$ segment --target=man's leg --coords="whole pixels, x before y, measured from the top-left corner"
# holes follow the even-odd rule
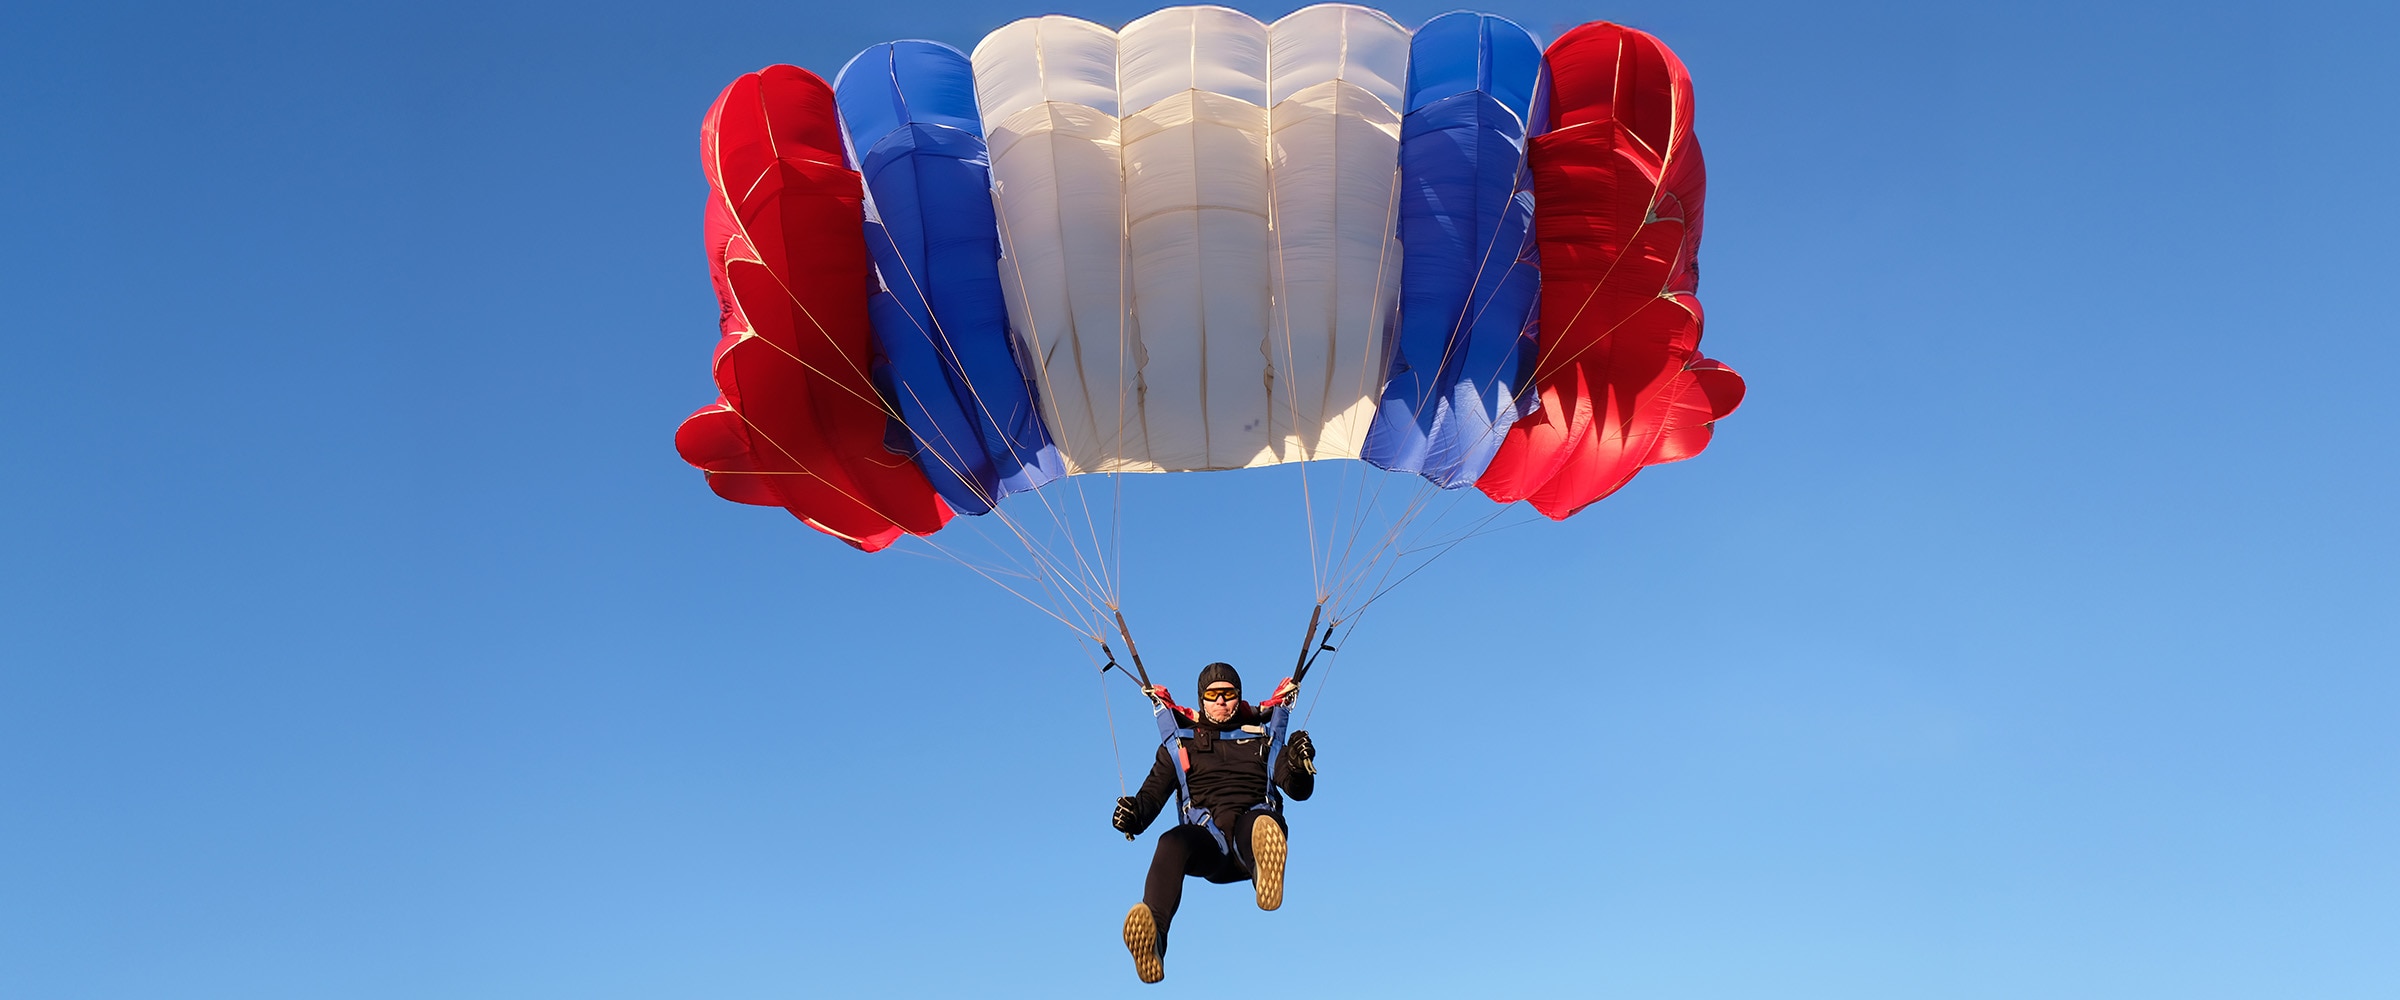
[[[1178,826],[1161,835],[1145,884],[1144,900],[1157,922],[1160,935],[1160,950],[1163,955],[1166,934],[1180,903],[1184,878],[1188,876],[1206,877],[1220,868],[1226,859],[1205,827],[1188,824]]]
[[[1261,808],[1244,813],[1231,837],[1239,850],[1245,853],[1259,908],[1271,911],[1281,907],[1285,869],[1288,853],[1288,830],[1281,816]]]
[[[1145,983],[1155,983],[1163,979],[1163,955],[1166,948],[1168,930],[1179,907],[1183,880],[1187,874],[1204,876],[1219,869],[1226,860],[1204,827],[1185,824],[1160,834],[1145,885],[1144,900],[1128,913],[1124,930],[1124,940],[1135,961],[1137,973]]]

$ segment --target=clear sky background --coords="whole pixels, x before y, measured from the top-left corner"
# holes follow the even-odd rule
[[[716,314],[700,244],[699,118],[727,80],[775,61],[830,73],[869,43],[918,36],[962,46],[1040,6],[896,2],[679,5],[49,5],[13,10],[0,34],[0,995],[29,998],[1034,996],[1137,990],[1116,933],[1150,854],[1106,828],[1120,768],[1094,675],[1066,632],[956,566],[854,552],[775,511],[720,502],[671,448],[675,423],[708,400]],[[1330,668],[1314,721],[1325,777],[1296,810],[1289,903],[1260,914],[1242,887],[1193,886],[1159,997],[1257,992],[1732,998],[2392,997],[2400,993],[2400,476],[2395,475],[2393,15],[2377,7],[1628,3],[1500,8],[1544,36],[1603,17],[1660,34],[1694,71],[1709,169],[1706,349],[1746,375],[1751,396],[1700,460],[1657,469],[1576,519],[1479,538],[1391,597]],[[1126,596],[1149,660],[1179,688],[1210,658],[1270,681],[1288,661],[1310,586],[1289,482],[1267,472],[1144,482],[1129,500]],[[1112,716],[1136,773],[1143,719],[1122,689]],[[1149,7],[1095,2],[1066,11],[1118,25]],[[1412,25],[1445,7],[1388,7]]]

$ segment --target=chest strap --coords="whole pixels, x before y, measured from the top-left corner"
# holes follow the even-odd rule
[[[1181,725],[1177,714],[1168,705],[1153,705],[1154,720],[1161,735],[1161,747],[1172,745],[1175,749],[1178,811],[1184,823],[1204,826],[1222,852],[1237,859],[1243,856],[1234,847],[1227,832],[1218,826],[1209,811],[1192,804],[1188,779],[1191,761],[1184,741],[1198,739],[1197,729]],[[1274,782],[1275,766],[1279,757],[1288,724],[1289,705],[1277,705],[1271,709],[1268,723],[1257,732],[1240,729],[1229,731],[1210,731],[1211,739],[1238,742],[1266,739],[1270,741],[1266,759],[1268,782],[1266,800],[1259,805],[1279,814],[1283,804],[1282,797]]]

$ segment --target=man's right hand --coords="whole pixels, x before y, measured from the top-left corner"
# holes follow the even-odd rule
[[[1117,799],[1111,822],[1112,827],[1130,838],[1138,834],[1139,830],[1136,824],[1135,799],[1129,795]]]

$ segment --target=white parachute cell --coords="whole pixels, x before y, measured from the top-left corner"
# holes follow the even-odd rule
[[[1272,414],[1284,454],[1305,458],[1359,456],[1386,376],[1385,324],[1397,307],[1400,252],[1393,230],[1397,204],[1400,125],[1410,35],[1379,12],[1347,5],[1324,5],[1297,11],[1274,24],[1271,39],[1275,249],[1276,327],[1284,409]]]
[[[1117,104],[1117,34],[1096,24],[1056,15],[1015,21],[987,37],[971,56],[994,179],[1003,254],[1001,278],[1011,324],[1069,474],[1112,470],[1109,459],[1127,453],[1119,431],[1137,403],[1129,390],[1138,368],[1130,357],[1125,274]]]
[[[1204,470],[1357,456],[1380,393],[1400,260],[1393,236],[1398,177],[1398,123],[1407,70],[1409,33],[1379,13],[1350,5],[1323,5],[1298,11],[1271,26],[1219,6],[1174,8],[1143,17],[1118,32],[1055,15],[1012,23],[986,38],[973,55],[1003,234],[1004,292],[1068,472]]]

